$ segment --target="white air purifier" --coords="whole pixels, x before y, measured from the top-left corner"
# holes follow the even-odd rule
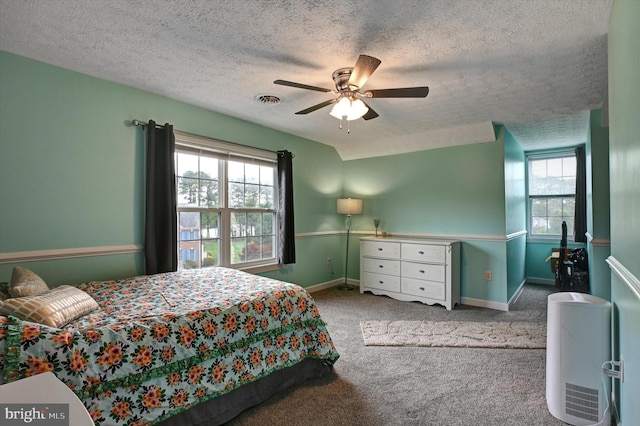
[[[609,425],[610,416],[609,411],[610,387],[608,378],[602,379],[602,364],[610,360],[611,344],[611,304],[606,300],[587,294],[571,292],[560,292],[548,295],[546,371],[546,397],[548,409],[553,416],[572,425]]]

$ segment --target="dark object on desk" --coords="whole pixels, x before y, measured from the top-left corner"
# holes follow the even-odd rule
[[[569,253],[568,260],[573,263],[574,267],[584,271],[588,271],[588,262],[586,249],[582,248],[576,248]]]

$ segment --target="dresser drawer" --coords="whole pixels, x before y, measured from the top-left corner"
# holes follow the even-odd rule
[[[401,254],[403,259],[436,263],[446,263],[446,246],[442,245],[419,244],[407,243],[402,243],[402,250]]]
[[[363,268],[365,272],[379,273],[383,274],[394,275],[400,275],[400,260],[395,260],[383,259],[368,257],[363,257]]]
[[[400,243],[396,242],[374,241],[363,241],[361,247],[361,255],[366,256],[377,256],[381,257],[399,259],[400,257]]]
[[[365,272],[362,278],[364,282],[363,287],[367,288],[374,288],[378,289],[391,291],[396,292],[400,292],[400,276],[394,276]]]
[[[402,278],[402,293],[434,299],[446,301],[445,290],[445,285],[446,284],[407,278]]]
[[[401,273],[403,277],[440,282],[445,282],[446,278],[446,269],[445,265],[438,265],[409,262],[405,262],[403,261],[401,265]]]

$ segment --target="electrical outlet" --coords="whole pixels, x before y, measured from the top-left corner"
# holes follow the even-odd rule
[[[492,272],[490,271],[486,271],[485,274],[485,280],[487,281],[491,281],[492,279]]]
[[[330,257],[326,259],[326,265],[328,266],[332,266],[332,257],[331,259]]]

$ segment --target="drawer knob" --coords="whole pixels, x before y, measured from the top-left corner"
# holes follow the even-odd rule
[[[418,288],[422,291],[423,291],[426,289],[423,287]]]
[[[380,280],[379,283],[380,284],[384,284],[384,281]]]
[[[426,272],[424,270],[420,270],[419,272],[424,274]]]
[[[376,249],[379,251],[380,251],[384,250],[381,248]]]
[[[383,265],[379,265],[379,268],[383,269],[381,268],[385,267]]]
[[[421,255],[425,254],[424,253],[424,251],[419,251],[418,253]]]

